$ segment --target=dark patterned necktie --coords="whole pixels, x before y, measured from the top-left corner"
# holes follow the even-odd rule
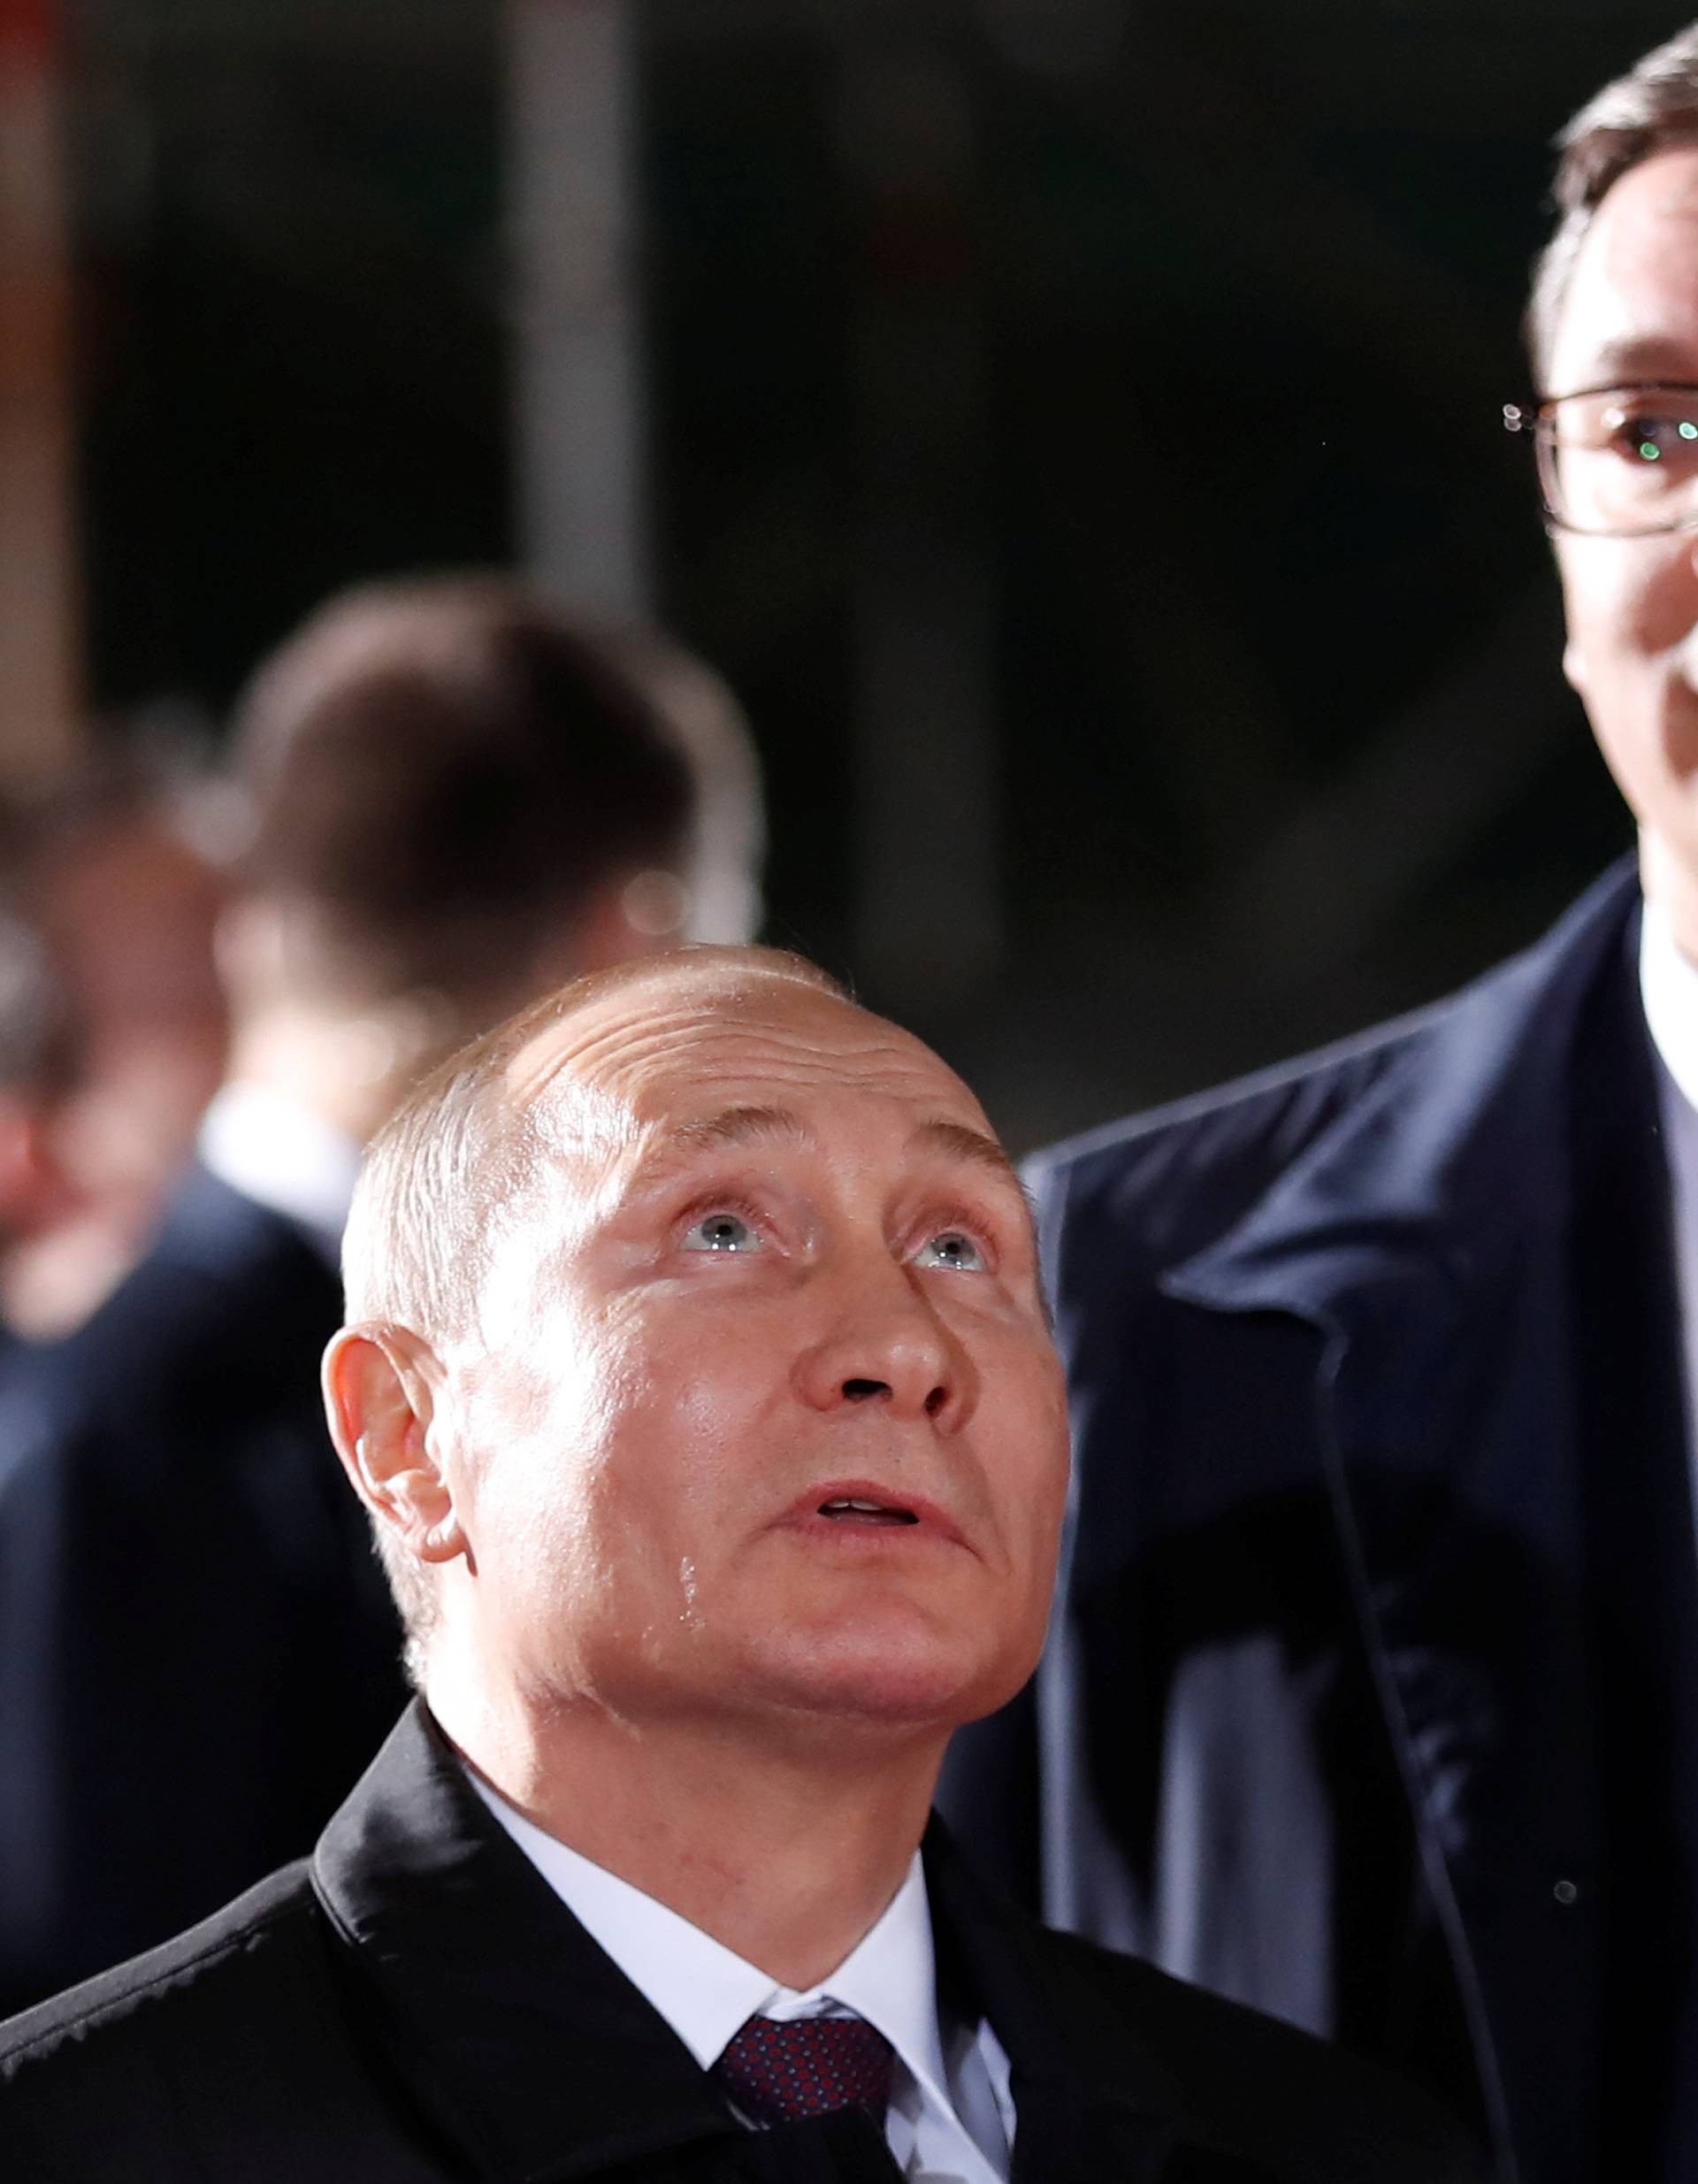
[[[715,2068],[741,2112],[761,2127],[860,2105],[882,2129],[891,2088],[892,2049],[882,2035],[859,2017],[815,2017],[778,2021],[758,2015],[750,2019],[729,2042]]]

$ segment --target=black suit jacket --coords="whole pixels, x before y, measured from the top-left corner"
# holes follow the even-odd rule
[[[429,2184],[643,2179],[654,2184],[887,2184],[897,2174],[881,2134],[857,2112],[749,2134],[670,2028],[577,1923],[485,1809],[421,1708],[412,1709],[325,1834],[311,1863],[286,1870],[194,1933],[0,2028],[0,2139],[11,2176],[48,2184]],[[1074,1939],[1048,1934],[975,1885],[937,1835],[926,1850],[943,1980],[988,2015],[1012,2060],[1017,2184],[1460,2184],[1475,2174],[1445,2123],[1389,2081],[1291,2031]]]
[[[394,1617],[324,1426],[317,1382],[319,1355],[340,1318],[340,1287],[323,1254],[292,1225],[197,1169],[186,1180],[147,1256],[89,1322],[64,1343],[12,1360],[0,1385],[0,2004],[11,2011],[168,1936],[311,1844],[404,1702]]]
[[[1698,1604],[1664,1168],[1649,1049],[1636,989],[1637,885],[1625,868],[1609,876],[1541,945],[1435,1010],[1289,1069],[1063,1147],[1036,1163],[1045,1259],[1071,1381],[1077,1458],[1067,1566],[1052,1645],[1033,1693],[957,1743],[943,1805],[1052,1918],[1420,2074],[1491,2134],[1503,2176],[1542,2184],[1698,2174],[1693,1894],[1698,1873]]]

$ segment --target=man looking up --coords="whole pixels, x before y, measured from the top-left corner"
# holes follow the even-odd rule
[[[347,1240],[350,1311],[325,1364],[332,1429],[396,1584],[423,1695],[304,1866],[283,1873],[195,1933],[16,2022],[0,2037],[0,2140],[25,2173],[80,2180],[417,2184],[463,2177],[715,2184],[896,2179],[1044,2184],[1407,2184],[1474,2174],[1438,2120],[1371,2072],[1292,2032],[1029,1923],[972,1886],[937,1834],[921,1843],[944,1740],[1024,1680],[1042,1640],[1066,1481],[1066,1424],[1024,1197],[976,1102],[937,1058],[792,957],[713,949],[583,981],[478,1042],[412,1094],[369,1153]]]
[[[706,898],[747,915],[759,812],[752,760],[704,670],[691,681],[663,647],[619,650],[556,608],[495,577],[367,586],[329,603],[262,667],[237,713],[233,772],[249,828],[218,946],[233,1015],[230,1070],[202,1126],[199,1158],[143,1261],[80,1332],[6,1379],[0,1413],[0,2006],[16,2007],[159,1940],[310,1845],[402,1703],[399,1633],[326,1440],[316,1390],[318,1357],[341,1314],[335,1261],[363,1141],[432,1059],[561,978],[688,938]]]
[[[1563,218],[1540,266],[1528,323],[1540,402],[1512,421],[1533,427],[1568,617],[1567,670],[1640,830],[1638,859],[1604,879],[1542,944],[1433,1012],[1284,1070],[1056,1151],[1038,1163],[1044,1227],[1079,1433],[1075,1544],[1053,1652],[1030,1710],[960,1752],[957,1793],[987,1850],[999,1833],[1050,1916],[1419,2073],[1489,2126],[1505,2174],[1525,2184],[1683,2183],[1698,2174],[1698,1569],[1691,1486],[1698,1375],[1698,26],[1602,91],[1565,132],[1556,189]]]

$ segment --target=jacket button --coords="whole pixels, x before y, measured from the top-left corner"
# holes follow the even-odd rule
[[[1563,1907],[1572,1906],[1578,1899],[1579,1891],[1577,1882],[1566,1877],[1557,1879],[1553,1885],[1552,1892],[1555,1901]]]

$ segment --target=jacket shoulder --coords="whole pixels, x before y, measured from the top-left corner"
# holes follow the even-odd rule
[[[1632,862],[1623,861],[1586,893],[1543,939],[1442,1000],[1342,1041],[1220,1087],[1065,1141],[1029,1161],[1051,1272],[1064,1286],[1067,1263],[1086,1270],[1100,1246],[1128,1264],[1164,1266],[1209,1245],[1311,1152],[1346,1136],[1373,1160],[1368,1132],[1391,1132],[1407,1157],[1424,1158],[1429,1136],[1453,1143],[1457,1128],[1497,1109],[1507,1083],[1549,1082],[1602,968],[1614,959],[1640,906]]]
[[[1088,1202],[1111,1208],[1136,1204],[1161,1191],[1178,1199],[1216,1192],[1228,1197],[1234,1176],[1246,1197],[1302,1153],[1327,1126],[1384,1081],[1406,1068],[1443,1034],[1460,1000],[1453,997],[1431,1008],[1208,1091],[1118,1121],[1036,1153],[1025,1163],[1028,1178],[1042,1203],[1075,1211]]]
[[[1058,1975],[1115,2013],[1145,2051],[1152,2051],[1178,2093],[1182,2111],[1198,2143],[1296,2184],[1485,2184],[1483,2157],[1456,2119],[1419,2089],[1385,2070],[1274,2018],[1166,1974],[1145,1962],[1069,1935],[1050,1932],[1045,1938],[1058,1953]]]
[[[283,2103],[310,2057],[310,2076],[321,2079],[339,2016],[328,1961],[329,1933],[302,1864],[272,1876],[222,1912],[167,1943],[0,2024],[0,2143],[41,2148],[44,2176],[105,2175],[96,2163],[110,2157],[113,2174],[201,2173],[194,2161],[217,2133],[211,2111]]]
[[[294,1361],[322,1343],[340,1314],[340,1283],[332,1267],[285,1218],[249,1201],[210,1176],[196,1173],[186,1181],[148,1248],[100,1307],[76,1331],[34,1352],[43,1378],[91,1404],[103,1399],[115,1383],[169,1386],[193,1367],[204,1375],[206,1350],[216,1341],[233,1350],[245,1371],[272,1377],[271,1360]]]
[[[316,1449],[324,1440],[317,1394],[317,1360],[339,1316],[339,1289],[327,1263],[316,1263],[310,1245],[258,1207],[246,1208],[233,1192],[217,1228],[195,1215],[221,1187],[207,1176],[173,1208],[161,1235],[84,1325],[55,1342],[18,1349],[0,1374],[0,1486],[46,1464],[101,1464],[121,1482],[140,1447],[175,1470],[202,1474],[211,1467],[208,1453],[253,1435],[272,1440],[281,1431]]]

